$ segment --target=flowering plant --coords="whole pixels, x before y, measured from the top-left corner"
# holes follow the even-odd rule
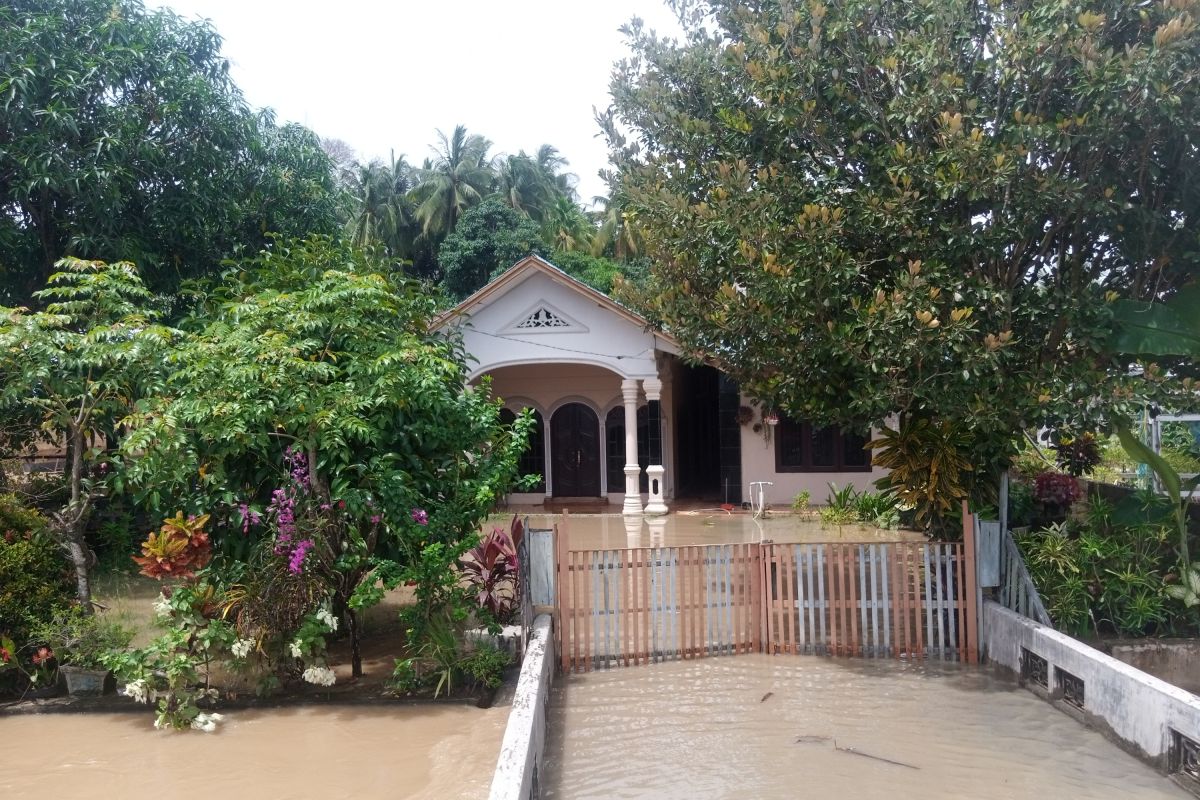
[[[1035,476],[1034,496],[1035,500],[1045,505],[1062,509],[1068,507],[1082,496],[1082,491],[1077,480],[1069,475],[1061,473],[1045,472]]]
[[[140,574],[160,580],[165,577],[187,578],[194,576],[195,571],[207,565],[211,558],[211,545],[208,535],[203,530],[209,519],[209,515],[190,516],[185,519],[182,512],[178,512],[175,517],[166,519],[158,531],[150,533],[142,546],[142,555],[132,558],[141,567]]]

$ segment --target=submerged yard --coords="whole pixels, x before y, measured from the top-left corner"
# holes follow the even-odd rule
[[[857,798],[1185,798],[1188,794],[1093,731],[981,667],[793,656],[750,655],[661,664],[565,677],[553,689],[549,717],[550,733],[543,798],[757,798],[834,797]]]

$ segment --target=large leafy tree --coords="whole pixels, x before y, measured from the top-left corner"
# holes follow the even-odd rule
[[[1108,346],[1115,299],[1160,299],[1197,276],[1200,203],[1200,32],[1186,3],[1104,0],[1084,6],[1049,0],[925,0],[909,3],[702,0],[685,6],[683,43],[659,40],[636,24],[628,28],[633,55],[618,66],[613,85],[614,107],[602,118],[617,166],[625,218],[635,220],[655,265],[648,312],[662,319],[691,352],[712,360],[762,399],[819,422],[850,424],[898,413],[949,421],[966,436],[974,462],[999,462],[1022,427],[1053,421],[1082,427],[1127,410],[1142,388]]]
[[[538,226],[527,217],[507,205],[498,197],[491,197],[465,213],[454,232],[443,242],[438,252],[438,259],[443,272],[446,291],[457,301],[465,298],[523,257],[545,249]]]
[[[163,394],[144,403],[124,446],[141,456],[128,474],[150,501],[157,495],[185,499],[193,511],[228,512],[240,504],[263,504],[286,474],[285,459],[300,454],[306,466],[305,480],[323,509],[341,509],[322,523],[321,544],[336,557],[335,603],[342,610],[377,600],[376,579],[413,577],[421,591],[443,579],[453,561],[473,544],[478,525],[514,479],[528,423],[506,428],[487,392],[467,390],[465,359],[458,342],[428,331],[435,301],[422,285],[395,277],[369,255],[322,236],[277,243],[230,275],[184,324],[187,335],[171,356],[172,371]],[[356,615],[349,611],[356,675],[361,673]],[[234,517],[225,535],[241,538],[243,518]],[[413,508],[427,512],[427,525],[414,523]]]
[[[188,22],[167,10],[147,11],[140,0],[17,0],[0,5],[0,294],[23,301],[44,281],[61,255],[137,261],[150,288],[172,290],[181,279],[210,271],[239,246],[260,247],[266,231],[328,231],[334,226],[331,165],[314,138],[297,126],[277,127],[271,117],[250,111],[230,78],[219,35],[205,22]]]

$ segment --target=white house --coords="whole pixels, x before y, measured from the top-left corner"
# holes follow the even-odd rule
[[[526,407],[533,410],[537,426],[522,462],[522,473],[544,476],[536,492],[512,495],[512,503],[539,503],[550,498],[606,500],[627,514],[664,514],[676,498],[735,503],[747,498],[750,481],[770,481],[765,498],[774,505],[787,505],[799,491],[810,490],[814,504],[824,500],[830,483],[868,488],[883,472],[871,468],[862,438],[785,419],[770,426],[730,379],[710,367],[684,364],[677,342],[626,308],[534,255],[522,260],[434,322],[435,329],[459,328],[472,363],[472,381],[491,376],[491,390],[514,415]]]

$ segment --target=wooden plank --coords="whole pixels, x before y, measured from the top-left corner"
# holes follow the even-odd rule
[[[962,547],[956,543],[947,546],[948,553],[946,567],[946,588],[945,599],[947,606],[946,618],[948,627],[948,638],[946,644],[946,657],[955,657],[956,659],[960,656],[957,620],[959,614],[958,589],[960,582],[957,577],[958,565],[961,561],[960,551]]]
[[[965,663],[967,658],[966,629],[966,616],[967,612],[965,571],[966,567],[965,550],[965,542],[956,546],[957,555],[956,568],[957,573],[956,594],[956,608],[957,630],[956,645],[958,653],[958,659],[960,663]]]
[[[680,642],[679,646],[681,658],[690,658],[691,652],[691,619],[689,606],[690,594],[690,583],[688,571],[690,566],[689,552],[687,546],[677,548],[679,562],[678,575],[679,595],[679,624]]]
[[[846,565],[847,581],[850,587],[850,603],[847,609],[851,630],[850,651],[848,655],[857,657],[861,655],[862,645],[859,625],[860,593],[861,584],[858,574],[859,559],[857,557],[858,546],[847,543],[844,547]]]
[[[823,643],[818,635],[817,614],[819,613],[818,598],[815,588],[816,584],[815,571],[815,549],[814,545],[804,544],[803,549],[803,577],[806,584],[808,640],[809,646],[806,652],[815,654],[820,652],[819,648]]]
[[[978,591],[976,577],[974,519],[969,512],[967,501],[963,499],[962,507],[964,534],[965,570],[967,603],[966,628],[967,650],[967,663],[978,663]]]
[[[643,663],[649,663],[651,654],[650,637],[650,630],[653,623],[653,616],[650,606],[650,583],[653,573],[653,566],[651,562],[651,550],[646,548],[640,549],[642,564],[640,583],[641,593],[641,606],[643,610],[643,623],[641,628],[640,649],[643,655]]]
[[[763,626],[762,622],[764,614],[763,602],[764,546],[759,543],[752,543],[750,547],[752,558],[752,562],[749,566],[751,584],[750,589],[750,622],[751,644],[753,652],[765,652],[767,648],[763,641]]]
[[[870,587],[867,581],[867,546],[863,544],[858,544],[853,546],[858,567],[859,603],[861,632],[860,639],[860,655],[867,657],[869,648],[868,644],[869,638],[868,632],[869,626],[868,608],[871,595]]]
[[[818,604],[816,617],[820,633],[818,641],[822,650],[814,651],[819,653],[828,651],[829,638],[826,629],[826,620],[829,610],[828,596],[826,590],[824,573],[826,550],[826,546],[822,544],[814,545],[816,560],[812,570],[816,581]]]
[[[934,624],[933,615],[936,607],[935,596],[936,572],[930,569],[931,563],[936,564],[938,556],[937,543],[927,543],[921,547],[922,560],[924,568],[925,608],[925,618],[924,622],[931,649],[935,646]]]
[[[829,654],[833,656],[840,656],[842,643],[840,632],[841,592],[837,572],[839,546],[833,542],[824,546],[825,556],[823,573],[828,611],[828,636],[827,645]]]

